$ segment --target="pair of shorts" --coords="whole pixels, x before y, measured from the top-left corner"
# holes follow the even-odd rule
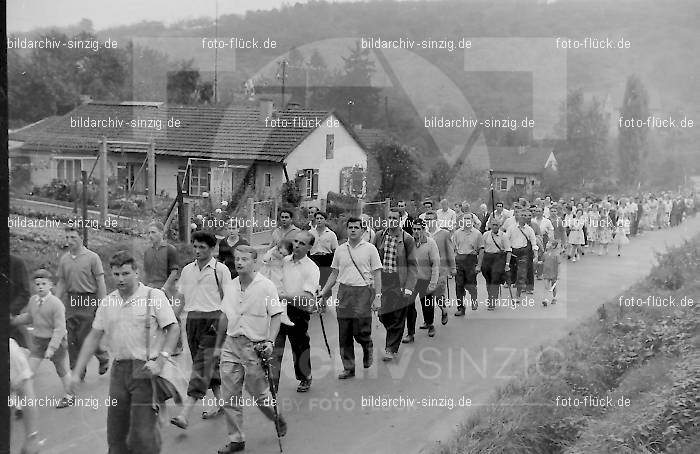
[[[55,366],[59,376],[64,376],[67,371],[68,358],[67,347],[67,339],[64,337],[51,359]],[[30,352],[30,357],[39,358],[43,359],[51,339],[47,338],[34,337]]]

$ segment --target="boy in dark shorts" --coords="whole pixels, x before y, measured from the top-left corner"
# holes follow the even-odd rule
[[[62,301],[51,293],[53,283],[51,273],[44,269],[39,269],[32,276],[38,293],[31,297],[24,311],[19,315],[11,318],[11,324],[16,325],[32,324],[34,341],[30,351],[29,363],[32,373],[35,373],[43,359],[48,359],[52,361],[64,387],[65,394],[58,404],[56,408],[64,408],[74,404],[75,397],[70,390],[71,374],[68,365],[65,311]]]

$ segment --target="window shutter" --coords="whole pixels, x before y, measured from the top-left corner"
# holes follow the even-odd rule
[[[318,183],[319,169],[313,169],[312,179],[311,190],[311,195],[313,199],[317,199],[318,197]]]

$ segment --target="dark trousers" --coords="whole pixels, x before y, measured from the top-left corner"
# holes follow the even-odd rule
[[[398,273],[382,273],[382,300],[379,318],[386,330],[386,350],[396,353],[401,343],[409,304],[408,298],[414,299],[414,295],[407,298],[403,293],[400,285]]]
[[[331,266],[333,258],[333,254],[316,254],[314,255],[310,255],[311,260],[319,267],[320,276],[319,279],[319,284],[322,289],[324,287],[332,271]]]
[[[161,441],[158,416],[152,407],[152,387],[149,373],[143,371],[144,361],[132,360],[115,360],[112,367],[109,391],[110,402],[117,401],[115,406],[112,402],[107,411],[107,430],[108,454],[155,454],[160,453]]]
[[[91,330],[97,305],[96,295],[94,295],[94,307],[86,307],[72,308],[66,311],[66,323],[68,347],[68,351],[70,368],[73,369],[78,358],[81,349],[85,339]],[[108,352],[98,346],[95,356],[101,364],[109,361],[109,357]],[[76,301],[75,294],[69,294],[69,301]]]
[[[281,365],[286,344],[287,336],[289,339],[293,356],[295,375],[297,380],[311,380],[310,339],[308,332],[310,314],[292,306],[287,306],[287,314],[289,318],[294,324],[294,326],[289,326],[282,324],[275,341],[272,366],[273,381],[276,389],[278,388],[281,372]]]
[[[528,261],[533,262],[528,247],[523,248],[513,248],[512,253],[516,258],[517,263],[515,277],[515,283],[517,287],[517,296],[519,297],[522,293],[526,291],[527,285]]]
[[[481,270],[487,284],[487,291],[490,306],[494,306],[499,296],[499,292],[500,284],[504,282],[506,252],[499,252],[497,253],[485,253],[483,258]]]
[[[339,347],[344,370],[355,372],[355,362],[354,341],[361,345],[365,358],[373,348],[373,343],[371,335],[372,323],[372,317],[369,308],[372,292],[368,286],[348,286],[340,283],[338,293],[339,307],[337,312]]]
[[[464,310],[464,299],[467,290],[469,293],[473,304],[477,303],[477,284],[476,277],[477,275],[475,269],[478,262],[477,255],[467,254],[458,254],[456,257],[456,270],[457,272],[455,278],[457,305],[459,310]]]
[[[414,297],[418,296],[420,301],[424,323],[427,325],[432,325],[434,320],[434,304],[435,296],[427,294],[427,289],[430,282],[429,280],[418,279],[415,290]],[[417,319],[417,313],[414,300],[407,305],[407,334],[411,335],[415,335],[415,327]]]
[[[187,395],[196,399],[203,399],[208,389],[213,389],[221,384],[219,373],[219,361],[213,358],[213,354],[216,342],[218,322],[221,315],[221,311],[206,312],[192,311],[187,314],[186,333],[192,360],[192,371],[188,386]]]
[[[534,291],[534,251],[530,248],[528,248],[527,274],[527,283],[526,287],[528,291]]]

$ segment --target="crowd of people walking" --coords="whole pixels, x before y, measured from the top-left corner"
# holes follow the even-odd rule
[[[285,435],[288,423],[275,406],[286,344],[290,342],[298,393],[310,392],[313,384],[309,329],[312,314],[334,307],[338,326],[338,349],[343,368],[337,379],[351,380],[356,374],[355,343],[360,344],[364,369],[374,364],[373,315],[377,315],[386,332],[381,361],[397,360],[401,344],[415,343],[419,304],[423,329],[431,339],[436,335],[435,310],[442,325],[482,306],[491,311],[519,304],[534,293],[535,282],[542,279],[546,293],[541,305],[556,304],[559,269],[563,262],[579,262],[584,256],[621,255],[630,239],[652,230],[675,227],[698,211],[693,198],[668,193],[626,197],[517,200],[507,209],[502,201],[481,204],[474,212],[466,201],[450,208],[448,200],[441,200],[436,210],[428,199],[421,213],[408,213],[406,201],[397,201],[382,219],[348,216],[342,226],[348,239],[340,243],[324,212],[314,208],[300,227],[294,226],[295,210],[283,209],[266,252],[250,246],[240,236],[235,222],[224,232],[197,231],[192,236],[194,259],[181,269],[177,249],[165,241],[163,223],[151,222],[146,233],[151,245],[145,250],[142,268],[131,251],[118,251],[108,263],[117,288],[108,294],[100,256],[83,246],[78,230],[66,228],[67,250],[54,273],[45,269],[33,270],[34,295],[30,297],[27,273],[20,258],[13,257],[14,282],[12,314],[13,337],[31,353],[25,366],[17,348],[12,348],[13,389],[20,393],[43,359],[52,361],[65,389],[57,408],[73,406],[91,356],[98,357],[98,375],[111,371],[109,395],[118,402],[107,410],[107,441],[110,453],[160,453],[161,440],[157,421],[164,402],[171,398],[181,405],[178,414],[169,419],[172,425],[187,431],[194,411],[211,389],[217,405],[200,416],[204,419],[225,417],[229,435],[219,454],[244,451],[243,408],[247,406],[241,390],[245,387],[258,408],[273,424],[279,438]],[[190,377],[180,384],[177,378],[177,358],[184,349],[180,338],[185,337],[191,359]],[[28,411],[26,452],[37,452],[35,413]],[[479,296],[477,280],[481,274],[486,283],[486,297]],[[20,328],[29,323],[34,327],[32,337]],[[449,279],[454,279],[455,296],[451,299]]]

